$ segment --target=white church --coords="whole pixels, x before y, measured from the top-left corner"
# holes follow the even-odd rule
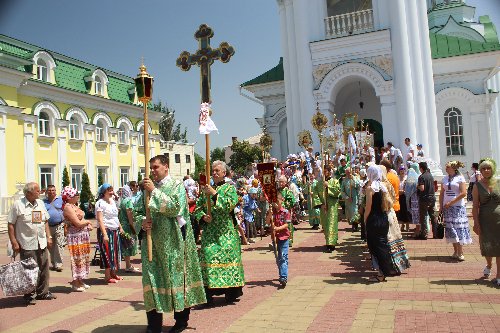
[[[339,119],[346,113],[358,113],[358,120],[365,120],[375,137],[375,144],[379,146],[391,141],[398,147],[403,147],[405,138],[409,137],[414,144],[421,143],[426,155],[443,166],[449,160],[462,160],[468,167],[483,157],[492,156],[495,160],[500,161],[500,99],[497,94],[500,89],[500,45],[495,26],[487,15],[481,16],[463,0],[277,0],[279,8],[283,57],[277,66],[257,77],[242,84],[240,88],[242,95],[264,106],[264,116],[257,119],[261,127],[265,125],[274,140],[271,155],[284,159],[289,152],[299,152],[298,133],[305,129],[311,131],[317,149],[317,133],[310,123],[318,101],[320,110],[332,120],[334,115]]]

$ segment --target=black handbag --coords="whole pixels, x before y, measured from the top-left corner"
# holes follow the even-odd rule
[[[436,230],[436,236],[435,238],[439,239],[443,239],[444,237],[445,231],[445,227],[443,219],[443,214],[444,213],[440,212],[437,219]]]

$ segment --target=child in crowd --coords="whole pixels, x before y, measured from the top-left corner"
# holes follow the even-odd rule
[[[243,195],[243,215],[245,222],[246,233],[247,239],[249,243],[256,243],[253,239],[256,235],[256,229],[254,221],[254,212],[260,212],[256,199],[257,197],[257,188],[251,186],[247,194]]]
[[[244,226],[244,220],[242,210],[240,205],[237,205],[234,209],[234,214],[237,226],[236,225],[239,234],[240,236],[242,246],[243,245],[248,245],[248,243],[245,235],[245,231],[242,226],[243,224]]]
[[[273,204],[272,215],[268,213],[268,224],[273,226],[271,236],[277,249],[276,261],[279,272],[279,281],[282,287],[286,286],[288,278],[288,255],[290,231],[289,232],[288,226],[291,222],[291,216],[288,210],[283,207],[284,198],[278,191],[277,202]]]

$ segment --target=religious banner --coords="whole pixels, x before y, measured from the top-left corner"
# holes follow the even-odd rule
[[[275,174],[275,163],[258,163],[257,166],[259,180],[261,184],[264,193],[267,199],[271,203],[277,202],[277,192]]]
[[[201,105],[199,117],[199,130],[200,134],[209,134],[214,131],[218,131],[217,127],[213,121],[210,116],[211,114],[211,105],[208,103],[202,103]]]

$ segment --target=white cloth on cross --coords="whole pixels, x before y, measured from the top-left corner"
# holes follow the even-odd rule
[[[210,103],[202,103],[200,108],[199,121],[199,130],[200,134],[209,134],[214,131],[218,131],[218,130],[215,124],[212,120],[210,116],[211,107]]]

